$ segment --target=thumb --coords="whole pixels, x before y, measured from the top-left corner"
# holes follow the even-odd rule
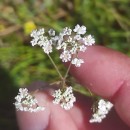
[[[116,110],[120,117],[130,126],[130,95],[129,97],[130,91],[130,59],[125,55],[119,52],[114,51],[114,50],[99,46],[91,46],[93,47],[89,47],[85,54],[80,52],[79,57],[84,59],[85,63],[80,66],[82,67],[79,68],[72,66],[70,72],[82,85],[86,86],[93,92],[103,97],[108,99],[114,103],[115,107]]]

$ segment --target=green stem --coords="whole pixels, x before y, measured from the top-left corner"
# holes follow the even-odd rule
[[[52,63],[55,68],[61,79],[62,81],[63,79],[63,78],[60,72],[59,73],[59,69],[57,67],[55,63],[49,54],[47,54]]]
[[[66,80],[68,73],[72,64],[71,61],[69,65],[69,66],[64,77],[65,81]]]

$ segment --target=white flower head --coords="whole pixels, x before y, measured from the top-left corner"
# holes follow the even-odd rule
[[[36,32],[40,35],[43,35],[45,32],[44,28],[40,28],[42,29],[38,29],[40,30]]]
[[[59,51],[62,52],[59,57],[63,62],[67,62],[71,61],[71,63],[77,67],[80,67],[83,62],[84,64],[84,60],[83,59],[79,59],[77,58],[80,51],[83,52],[85,52],[87,48],[87,46],[92,46],[95,42],[94,36],[93,38],[92,35],[90,35],[84,36],[86,32],[86,28],[83,24],[81,27],[78,23],[73,30],[71,28],[67,27],[63,28],[61,32],[57,35],[56,36],[55,30],[51,29],[46,33],[44,28],[37,30],[32,31],[31,36],[33,38],[31,42],[32,46],[33,46],[37,45],[41,47],[46,54],[49,54],[53,52],[53,48],[57,50],[61,50]]]
[[[60,59],[62,59],[62,62],[67,62],[71,60],[71,55],[69,51],[66,50],[64,51],[60,54]]]
[[[70,27],[65,27],[61,33],[63,35],[71,35],[72,29],[68,28]]]
[[[60,105],[63,109],[68,110],[72,108],[74,103],[76,100],[75,96],[74,98],[72,87],[70,87],[72,86],[68,87],[64,90],[59,90],[61,89],[55,90],[55,91],[53,95],[52,95],[54,98],[53,103],[56,104],[60,104]]]
[[[42,29],[32,31],[31,35],[30,33],[31,37],[33,37],[32,41],[31,42],[32,46],[37,45],[42,46],[45,41],[46,37],[42,35],[46,32],[44,32],[44,28],[40,28]]]
[[[80,34],[84,35],[86,32],[86,27],[82,25],[83,26],[81,26],[77,24],[73,30],[75,32],[80,35]]]
[[[84,60],[82,59],[74,58],[71,63],[75,65],[76,67],[80,67],[83,62],[84,64]]]
[[[15,97],[16,102],[14,104],[17,110],[24,111],[35,112],[42,111],[46,108],[44,107],[42,107],[38,105],[38,101],[33,96],[28,93],[28,89],[26,88],[20,88],[19,91],[18,95]]]
[[[87,48],[85,45],[81,45],[80,47],[79,45],[80,51],[85,52]]]
[[[43,35],[45,33],[44,28],[42,28],[38,30],[33,30],[31,34],[30,35],[30,36],[35,38],[41,36],[39,35]]]
[[[51,28],[48,32],[50,36],[55,36],[55,31],[52,29]]]
[[[31,42],[32,46],[34,46],[38,44],[38,42],[39,38],[34,38],[36,39],[32,39]]]
[[[28,90],[25,88],[20,88],[19,91],[19,93],[22,98],[27,96],[28,94]]]
[[[88,35],[87,37],[83,38],[84,44],[88,46],[93,46],[91,45],[95,44],[95,39],[91,36],[93,35]]]
[[[111,102],[103,100],[104,99],[100,99],[98,103],[98,107],[96,108],[98,108],[96,112],[96,113],[93,114],[92,117],[89,122],[91,123],[95,123],[95,122],[99,123],[102,122],[103,119],[107,117],[106,116],[109,112],[113,106],[113,104]]]
[[[45,43],[43,47],[42,47],[45,53],[48,54],[52,52],[52,45],[50,41],[49,41]]]

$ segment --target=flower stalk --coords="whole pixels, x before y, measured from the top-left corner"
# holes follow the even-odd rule
[[[53,60],[49,54],[47,54],[54,67],[59,75],[60,79],[63,80],[63,78],[58,68]]]

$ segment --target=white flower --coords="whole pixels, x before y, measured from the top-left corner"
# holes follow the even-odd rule
[[[51,96],[56,97],[58,97],[54,100],[53,101],[54,104],[59,104],[62,97],[62,93],[60,89],[58,91],[57,89],[53,95]]]
[[[79,46],[80,50],[80,51],[85,52],[87,48],[86,46],[83,45]]]
[[[33,37],[32,41],[31,42],[32,46],[39,45],[39,46],[43,46],[44,42],[48,41],[47,40],[47,37],[46,37],[42,35],[46,32],[44,32],[44,28],[41,29],[32,31],[31,36],[32,37]]]
[[[41,48],[44,44],[44,42],[40,40],[37,42],[37,46],[38,44]]]
[[[61,34],[58,36],[56,48],[58,50],[62,49],[62,48],[63,44],[62,46],[63,39],[63,35]]]
[[[113,104],[111,102],[107,101],[106,108],[106,109],[110,110],[113,106]]]
[[[74,58],[71,63],[75,65],[76,67],[80,67],[82,63],[84,63],[83,59]]]
[[[63,35],[71,35],[72,30],[68,27],[65,27],[62,32]]]
[[[21,94],[21,96],[18,95],[14,98],[19,102],[21,102],[22,96]]]
[[[48,32],[50,36],[55,36],[55,31],[52,29],[51,28]]]
[[[52,46],[50,42],[51,41],[49,41],[45,43],[43,47],[42,47],[45,53],[48,54],[52,52]]]
[[[55,37],[51,37],[51,39],[53,42],[57,42],[59,39],[59,37],[57,36],[53,36]]]
[[[33,96],[29,94],[27,88],[20,88],[19,91],[18,95],[15,97],[16,102],[14,104],[17,110],[24,111],[34,112],[41,111],[45,109],[45,107],[42,107],[38,106],[37,102],[38,104],[38,102]]]
[[[38,44],[39,37],[38,39],[38,37],[36,38],[31,40],[32,47],[33,46],[34,46]]]
[[[74,103],[76,100],[75,96],[74,98],[72,87],[70,86],[71,87],[67,87],[66,89],[61,91],[60,89],[56,90],[55,91],[53,95],[52,95],[54,98],[53,103],[56,104],[60,104],[60,105],[63,109],[68,110],[72,108]]]
[[[29,35],[32,37],[37,37],[37,30],[33,30],[31,34]]]
[[[83,34],[83,36],[86,32],[86,27],[84,26],[79,27],[81,26],[77,24],[73,30],[75,32],[78,34]]]
[[[102,117],[101,117],[96,113],[94,113],[92,119],[91,118],[89,122],[92,123],[96,122],[101,123],[102,121]]]
[[[88,37],[83,38],[84,44],[88,46],[92,46],[95,42],[95,39],[90,35],[86,36]]]
[[[106,116],[109,112],[113,106],[113,104],[108,101],[106,101],[102,99],[100,100],[99,100],[98,104],[98,108],[96,112],[96,113],[93,114],[92,117],[89,122],[91,123],[98,122],[98,123],[102,122],[103,119],[107,117]]]
[[[41,35],[45,34],[44,33],[44,28],[37,30],[33,30],[31,34],[30,35],[30,36],[35,38],[40,36]]]
[[[28,90],[25,88],[20,88],[19,91],[19,93],[22,98],[28,95]]]
[[[63,51],[60,56],[60,59],[62,59],[62,62],[67,62],[71,60],[71,56],[70,52],[66,50],[67,51]]]
[[[39,29],[38,33],[37,31],[38,35],[43,35],[45,33],[44,28],[40,28],[42,29]]]

